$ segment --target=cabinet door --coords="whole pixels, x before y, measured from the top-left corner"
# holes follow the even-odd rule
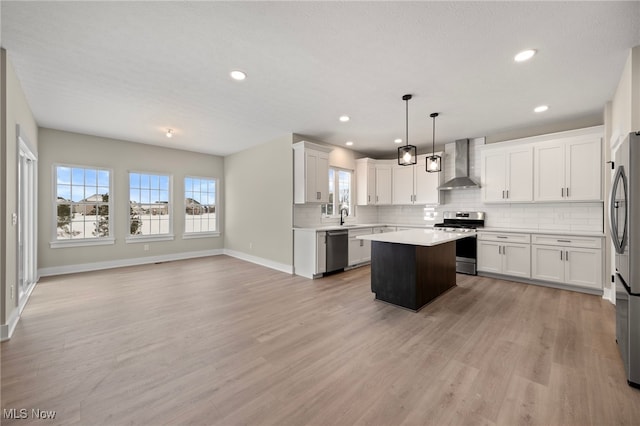
[[[415,183],[414,196],[414,203],[419,204],[440,204],[440,192],[438,189],[442,172],[438,173],[430,173],[426,172],[426,159],[419,160],[416,166],[414,166],[414,179]]]
[[[561,247],[557,247],[532,245],[532,278],[549,281],[560,282],[564,282],[564,272],[565,268],[564,253],[564,249]]]
[[[565,260],[566,265],[565,276],[566,283],[569,284],[599,289],[602,288],[602,250],[574,248],[565,249]]]
[[[404,205],[413,204],[414,188],[414,166],[398,166],[400,165],[392,167],[392,204],[399,205]]]
[[[505,198],[506,184],[505,155],[504,151],[497,150],[487,151],[482,153],[482,196],[484,202],[506,202]]]
[[[565,175],[565,148],[563,143],[555,143],[553,144],[543,144],[535,147],[534,152],[534,161],[535,165],[534,176],[534,199],[537,201],[554,201],[563,200],[564,191],[565,185],[564,181]]]
[[[371,205],[375,204],[376,190],[376,169],[374,165],[369,165],[367,168],[367,205]]]
[[[316,232],[316,268],[315,273],[317,274],[326,272],[326,232]]]
[[[316,174],[316,192],[319,193],[319,197],[318,201],[322,203],[329,203],[329,178],[328,174],[329,170],[329,157],[328,153],[319,152],[317,153]]]
[[[371,241],[367,240],[359,240],[361,243],[361,261],[364,262],[370,262],[371,260]]]
[[[520,149],[513,149],[507,152],[506,157],[506,188],[505,198],[510,202],[524,202],[533,200],[533,152],[531,147],[524,147]]]
[[[477,241],[477,247],[478,251],[477,268],[480,271],[498,273],[502,273],[502,263],[501,244],[497,242],[481,241]]]
[[[391,166],[376,166],[376,204],[381,205],[386,205],[391,204],[392,198],[392,185]]]
[[[503,245],[503,274],[528,278],[531,276],[531,258],[530,253],[531,249],[529,244],[511,244],[507,245]]]
[[[567,199],[574,201],[579,201],[592,200],[597,201],[601,200],[601,147],[600,138],[594,140],[580,141],[567,143],[566,148],[566,178],[565,182],[566,188],[565,194]]]
[[[351,266],[360,263],[362,257],[362,253],[360,245],[360,240],[353,238],[349,238],[348,243],[348,265]]]
[[[318,153],[315,151],[306,150],[305,153],[305,202],[320,202],[320,195],[317,190],[318,184],[317,180],[318,178]]]

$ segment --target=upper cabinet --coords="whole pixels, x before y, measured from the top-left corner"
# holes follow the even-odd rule
[[[426,204],[440,204],[440,192],[437,187],[441,184],[441,178],[443,173],[430,173],[426,172],[426,156],[419,156],[416,165],[410,166],[406,166],[394,165],[392,169],[392,204],[397,205]]]
[[[365,158],[356,160],[356,165],[357,205],[386,205],[391,204],[392,198],[392,161],[386,160],[375,160],[368,158]]]
[[[481,152],[481,167],[482,201],[488,203],[532,202],[533,198],[533,148],[529,146],[518,146],[520,147],[488,149]]]
[[[329,153],[332,148],[304,141],[292,145],[294,152],[294,203],[298,204],[311,203],[329,203],[329,180],[328,176],[329,168]]]
[[[602,199],[601,180],[602,169],[601,158],[601,138],[596,136],[553,141],[536,145],[534,149],[534,161],[535,165],[534,178],[534,200],[539,201],[598,201]]]

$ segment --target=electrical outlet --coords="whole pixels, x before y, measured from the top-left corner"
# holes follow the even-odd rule
[[[17,213],[13,213],[12,216],[12,225],[14,225],[14,227],[17,223],[18,217],[17,218]]]
[[[149,251],[149,244],[144,244],[143,249],[145,251]]]
[[[253,244],[251,241],[249,244],[249,249],[252,249],[253,248]]]
[[[14,288],[12,285],[10,288],[10,297],[13,301],[14,295]]]

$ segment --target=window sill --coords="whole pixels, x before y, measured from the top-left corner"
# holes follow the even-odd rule
[[[125,242],[129,244],[148,242],[163,241],[171,241],[175,238],[173,234],[165,234],[161,235],[152,235],[136,236],[132,236],[126,237]]]
[[[182,235],[182,239],[196,239],[203,238],[218,237],[222,234],[221,233],[216,231],[217,232],[209,232],[189,233],[185,233]]]
[[[115,245],[115,238],[97,238],[95,239],[69,240],[64,240],[54,241],[50,242],[50,248],[56,249],[59,248],[84,247],[88,246]]]

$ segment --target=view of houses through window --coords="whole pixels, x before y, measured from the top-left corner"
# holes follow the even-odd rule
[[[110,218],[111,205],[109,197],[110,192],[110,170],[84,167],[57,165],[55,169],[56,181],[55,191],[56,201],[56,232],[55,241],[86,239],[96,239],[108,237],[112,234]]]
[[[130,200],[129,213],[129,236],[144,235],[162,235],[171,233],[170,179],[170,175],[131,172],[129,175]]]
[[[322,206],[322,214],[326,216],[336,216],[340,215],[340,210],[344,208],[348,215],[352,215],[352,204],[351,200],[352,194],[352,172],[353,171],[335,168],[329,168],[329,203]]]
[[[212,178],[185,177],[185,233],[192,233],[213,232],[217,231],[216,208],[216,180]]]

